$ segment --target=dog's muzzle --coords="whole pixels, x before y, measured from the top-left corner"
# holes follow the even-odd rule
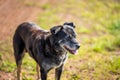
[[[78,43],[76,46],[76,49],[72,50],[74,49],[71,49],[66,46],[63,47],[72,54],[78,54],[78,50],[80,47],[80,45]]]

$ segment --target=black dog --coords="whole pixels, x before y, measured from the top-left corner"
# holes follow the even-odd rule
[[[55,76],[56,80],[60,80],[60,78],[64,64],[67,58],[67,51],[68,51],[73,54],[77,54],[76,53],[80,46],[78,42],[76,40],[76,34],[74,30],[75,26],[72,22],[68,23],[64,23],[63,25],[59,25],[54,27],[50,29],[50,32],[48,32],[39,28],[38,26],[34,24],[29,22],[26,22],[18,26],[14,35],[13,40],[14,53],[17,66],[17,80],[20,80],[20,76],[22,60],[25,52],[28,52],[32,58],[36,61],[40,68],[41,76],[41,80],[47,80],[47,74],[51,69],[55,68]],[[39,71],[38,73],[38,79],[39,77]]]

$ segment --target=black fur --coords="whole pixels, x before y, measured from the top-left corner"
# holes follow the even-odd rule
[[[55,71],[56,77],[55,75],[56,80],[60,80],[60,78],[63,68],[65,62],[67,58],[67,52],[65,48],[61,47],[61,45],[65,42],[64,39],[68,35],[67,32],[63,31],[62,25],[60,26],[56,26],[50,29],[50,32],[45,31],[41,29],[36,25],[32,23],[26,22],[20,25],[19,25],[15,32],[13,39],[13,41],[14,53],[17,66],[17,80],[20,80],[20,76],[22,60],[24,56],[25,52],[28,52],[32,58],[36,61],[40,68],[41,75],[41,79],[43,80],[47,80],[47,73],[53,68],[57,69]],[[77,42],[75,41],[73,41],[75,46],[75,49],[79,49],[76,46],[79,46]],[[66,24],[69,25],[73,25],[71,22],[70,24]],[[40,78],[38,74],[38,79]]]

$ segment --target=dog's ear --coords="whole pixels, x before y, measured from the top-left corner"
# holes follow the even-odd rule
[[[57,32],[61,30],[62,26],[55,26],[50,29],[50,30],[52,34],[56,34]]]
[[[75,24],[72,22],[66,22],[62,25],[67,25],[71,27],[75,28]]]

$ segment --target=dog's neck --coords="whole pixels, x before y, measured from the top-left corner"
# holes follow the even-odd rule
[[[66,54],[67,52],[58,45],[55,45],[54,38],[54,36],[52,35],[50,35],[46,37],[45,42],[46,43],[45,46],[45,52],[46,50],[45,54],[47,55],[56,56],[60,55],[59,56]]]

